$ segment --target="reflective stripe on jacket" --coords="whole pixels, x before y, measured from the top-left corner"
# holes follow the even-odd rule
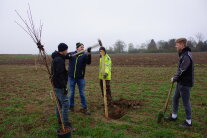
[[[85,74],[86,65],[89,64],[87,65],[91,64],[91,55],[89,55],[85,53],[81,54],[80,54],[69,59],[68,73],[69,77],[77,79],[81,79],[84,78]],[[68,53],[72,55],[78,52],[76,51],[72,53]]]

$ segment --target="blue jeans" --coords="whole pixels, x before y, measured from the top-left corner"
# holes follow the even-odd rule
[[[64,124],[68,122],[69,122],[68,116],[69,104],[69,100],[68,96],[64,94],[64,89],[55,88],[55,92],[58,99],[61,110],[62,115]],[[60,117],[57,107],[56,108],[56,114],[59,121],[60,121]]]
[[[176,114],[177,114],[179,105],[179,99],[182,98],[182,100],[185,110],[186,115],[186,119],[191,119],[192,116],[191,115],[192,110],[191,112],[190,96],[190,87],[185,86],[178,84],[177,84],[175,92],[173,98],[173,113]]]
[[[68,81],[70,90],[70,107],[74,107],[75,106],[74,102],[75,90],[76,83],[77,83],[79,90],[79,94],[81,99],[81,103],[83,108],[87,108],[87,105],[85,96],[84,92],[85,86],[85,80],[83,79],[76,79],[69,77]]]

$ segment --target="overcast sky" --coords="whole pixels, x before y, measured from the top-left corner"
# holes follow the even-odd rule
[[[127,44],[131,42],[137,45],[145,42],[153,38],[155,41],[162,40],[167,40],[172,38],[196,36],[194,35],[199,32],[203,34],[206,40],[207,38],[207,0],[0,0],[0,54],[22,54],[26,53],[37,54],[38,52],[36,46],[27,34],[13,22],[16,20],[20,22],[14,10],[16,9],[22,16],[26,18],[26,11],[28,8],[28,2],[30,4],[35,22],[39,24],[40,18],[44,25],[43,28],[42,41],[45,46],[47,52],[50,53],[57,49],[57,45],[61,42],[66,43],[69,47],[69,51],[75,50],[75,46],[76,42],[82,42],[87,47],[96,43],[98,38],[100,38],[106,47],[113,45],[116,40],[122,40]]]

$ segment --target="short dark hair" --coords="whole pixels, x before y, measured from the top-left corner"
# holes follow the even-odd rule
[[[104,48],[103,46],[99,48],[99,51],[104,50],[102,51],[106,52],[105,46]]]

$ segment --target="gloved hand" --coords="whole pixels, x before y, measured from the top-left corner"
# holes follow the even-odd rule
[[[103,76],[105,80],[108,75],[108,73],[105,73]]]
[[[64,88],[64,95],[67,95],[68,93],[68,89],[66,88]]]
[[[87,50],[88,53],[91,53],[91,48],[90,46]]]

